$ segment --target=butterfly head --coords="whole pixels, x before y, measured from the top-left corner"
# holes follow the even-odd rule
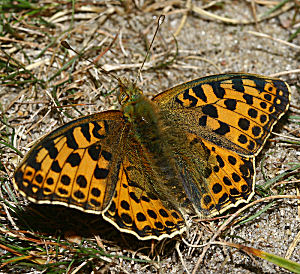
[[[135,110],[135,105],[140,101],[143,96],[143,92],[137,87],[135,83],[123,77],[122,76],[119,80],[119,84],[120,88],[118,95],[118,100],[121,106],[125,117],[130,121],[132,120],[134,115]]]
[[[120,90],[118,96],[118,101],[122,107],[122,111],[128,122],[136,122],[142,120],[154,120],[148,115],[152,116],[153,108],[154,107],[152,102],[144,96],[142,90],[137,87],[135,83],[128,80],[124,78],[120,78],[119,82]]]
[[[142,90],[137,87],[135,83],[123,77],[122,76],[119,80],[119,84],[120,88],[118,95],[118,100],[121,106],[123,106],[127,104],[129,104],[136,101],[141,97],[143,93]]]

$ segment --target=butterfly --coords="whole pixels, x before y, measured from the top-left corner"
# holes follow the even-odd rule
[[[131,233],[141,240],[171,238],[186,230],[185,215],[194,213],[203,218],[214,216],[251,199],[254,194],[255,174],[255,157],[261,150],[276,123],[289,107],[290,89],[287,83],[281,80],[252,74],[240,73],[232,73],[208,76],[181,84],[156,95],[150,100],[144,96],[142,90],[133,82],[128,81],[124,78],[119,79],[120,92],[117,96],[122,110],[110,110],[82,117],[66,124],[51,132],[36,143],[27,154],[14,173],[14,185],[16,189],[34,203],[63,205],[94,214],[100,214],[122,232]]]

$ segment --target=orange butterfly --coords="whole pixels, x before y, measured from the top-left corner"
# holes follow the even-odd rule
[[[243,202],[248,202],[254,194],[255,169],[254,158],[259,153],[270,134],[274,125],[287,110],[289,105],[290,89],[285,81],[252,74],[233,73],[209,76],[184,83],[159,94],[149,101],[136,85],[123,79],[119,79],[120,91],[118,98],[121,105],[121,111],[107,111],[90,115],[74,120],[55,130],[37,142],[32,148],[16,170],[14,176],[14,186],[32,202],[43,204],[59,204],[75,208],[89,213],[100,214],[121,231],[130,233],[143,240],[169,238],[181,233],[185,230],[184,215],[193,212],[203,217],[216,215]]]

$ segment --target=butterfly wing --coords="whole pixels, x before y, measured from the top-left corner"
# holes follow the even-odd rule
[[[119,159],[119,155],[115,153],[116,148],[120,145],[122,133],[125,127],[121,111],[109,111],[84,117],[83,117],[66,124],[47,135],[35,144],[16,170],[14,177],[14,184],[17,189],[32,202],[48,204],[59,204],[98,214],[102,212],[110,202],[116,187],[115,170]]]
[[[157,95],[152,99],[163,109],[172,109],[174,117],[170,119],[177,119],[181,127],[202,137],[226,148],[245,155],[257,155],[268,137],[274,125],[289,107],[290,88],[284,81],[251,74],[221,74],[197,79],[175,87]]]
[[[206,140],[202,140],[201,148],[207,150],[207,162],[204,170],[199,169],[198,180],[189,180],[188,184],[185,187],[190,189],[190,191],[186,191],[196,210],[201,216],[213,216],[221,213],[227,210],[228,208],[236,206],[243,202],[248,202],[254,194],[254,178],[255,174],[254,165],[254,157],[247,157],[243,155],[240,155],[233,151],[228,150],[214,144]],[[186,174],[191,173],[189,169],[185,170]]]
[[[159,94],[152,99],[158,104],[161,110],[162,119],[186,134],[185,144],[179,148],[182,155],[175,155],[183,180],[184,187],[188,197],[192,202],[199,215],[210,216],[220,213],[242,202],[247,202],[253,196],[255,171],[254,166],[254,156],[258,154],[269,135],[273,127],[287,109],[289,105],[290,90],[288,85],[280,80],[249,74],[224,74],[197,79],[183,84]]]
[[[152,172],[142,148],[130,132],[130,125],[126,124],[121,111],[108,111],[77,119],[53,131],[35,144],[16,170],[14,177],[14,184],[17,189],[32,202],[43,204],[58,204],[78,209],[85,212],[100,214],[120,230],[133,234],[140,239],[160,239],[182,233],[185,229],[185,224],[181,214],[173,208],[166,208],[151,185],[150,178],[146,171]]]
[[[143,240],[152,239],[160,240],[164,238],[171,238],[176,235],[182,233],[186,228],[184,220],[180,212],[172,206],[166,206],[159,197],[160,195],[153,189],[149,191],[153,184],[161,183],[159,182],[153,182],[153,176],[151,179],[151,169],[147,170],[147,165],[143,166],[146,159],[141,147],[137,145],[135,148],[136,150],[129,149],[120,166],[118,174],[118,181],[115,194],[109,207],[103,214],[103,218],[115,225],[120,231],[127,232],[133,234],[138,238]],[[131,142],[129,144],[135,144]]]

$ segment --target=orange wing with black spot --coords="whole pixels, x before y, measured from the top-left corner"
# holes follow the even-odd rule
[[[257,155],[268,137],[273,127],[276,123],[289,107],[290,93],[290,88],[284,81],[251,74],[237,74],[222,74],[205,77],[194,80],[175,87],[157,95],[152,99],[163,109],[172,109],[173,114],[182,128],[216,144],[244,155]]]
[[[206,188],[200,199],[198,207],[207,212],[212,216],[216,215],[225,211],[230,207],[234,207],[244,202],[248,202],[254,194],[255,164],[253,157],[246,157],[244,156],[215,145],[207,141],[203,141],[203,144],[209,149],[210,153],[208,161],[210,171],[205,179]]]
[[[121,231],[132,233],[140,239],[160,239],[182,233],[185,229],[185,224],[181,213],[173,208],[166,208],[155,192],[150,193],[151,183],[145,167],[147,160],[141,147],[129,132],[129,126],[125,121],[120,111],[109,111],[80,118],[65,125],[53,131],[35,144],[16,170],[14,177],[14,184],[17,189],[32,202],[43,204],[58,204],[78,209],[85,212],[100,214]]]
[[[110,111],[83,117],[66,124],[47,135],[34,145],[31,150],[23,160],[17,169],[14,175],[14,184],[17,189],[32,202],[50,204],[59,204],[79,209],[85,211],[99,214],[106,208],[112,197],[116,186],[116,181],[113,177],[113,171],[116,167],[119,155],[114,153],[121,141],[121,136],[120,132],[124,131],[125,125],[120,111]]]
[[[152,100],[159,105],[163,119],[172,124],[187,135],[187,142],[185,151],[200,151],[192,156],[186,153],[181,157],[177,157],[177,162],[183,176],[188,179],[183,181],[184,186],[188,197],[200,215],[209,216],[215,215],[239,204],[250,200],[254,193],[255,168],[254,163],[254,157],[259,153],[271,132],[273,127],[288,108],[290,96],[290,87],[283,81],[257,75],[239,73],[234,74],[214,75],[194,80],[175,87],[157,95]],[[199,168],[194,164],[195,160],[199,163]]]
[[[186,229],[184,220],[180,212],[174,208],[166,207],[158,196],[155,191],[149,192],[145,190],[151,183],[147,178],[143,168],[138,163],[138,159],[145,155],[134,155],[137,157],[134,162],[128,160],[126,156],[121,165],[118,174],[118,181],[115,194],[107,211],[103,213],[103,217],[117,227],[119,230],[133,234],[139,238],[144,240],[149,239],[155,239],[159,240],[166,237],[170,238],[177,234],[181,234]]]

